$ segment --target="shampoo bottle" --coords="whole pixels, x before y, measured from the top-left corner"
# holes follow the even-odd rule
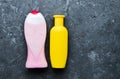
[[[45,55],[44,46],[45,48],[46,33],[46,22],[43,16],[39,11],[35,10],[34,10],[30,12],[27,16],[25,20],[24,29],[25,38],[27,45],[28,52],[27,55],[26,68],[45,68],[47,67],[47,63]]]
[[[68,51],[68,32],[65,26],[64,25],[64,17],[66,16],[62,15],[54,15],[54,24],[55,24],[50,31],[50,56],[51,64],[52,68],[65,68],[67,59]]]

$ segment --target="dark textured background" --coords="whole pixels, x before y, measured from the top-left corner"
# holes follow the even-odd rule
[[[0,79],[120,79],[120,0],[0,0]],[[24,29],[23,31],[25,17],[32,9],[38,9],[44,15],[47,22],[48,33],[47,37],[46,46],[46,55],[49,66],[47,69],[29,70],[26,69],[25,66],[27,51],[26,45],[24,37]],[[51,17],[55,14],[64,14],[66,15],[65,24],[67,27],[69,31],[69,55],[67,64],[67,68],[64,70],[55,70],[51,69],[49,57],[49,33],[50,29],[53,25],[53,17]]]

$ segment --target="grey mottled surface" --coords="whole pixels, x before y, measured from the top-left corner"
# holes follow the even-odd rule
[[[120,79],[120,0],[0,0],[0,79]],[[24,25],[24,21],[26,16],[32,9],[38,9],[44,15],[47,22],[48,33],[47,37],[46,46],[46,55],[49,66],[47,69],[31,70],[27,70],[25,67],[26,58],[27,52],[26,45],[23,32],[24,33],[23,29]],[[68,67],[64,70],[55,70],[51,69],[50,65],[49,56],[49,31],[50,29],[53,25],[53,20],[52,16],[55,14],[64,14],[66,15],[65,24],[67,27],[69,31],[69,56],[67,66]]]

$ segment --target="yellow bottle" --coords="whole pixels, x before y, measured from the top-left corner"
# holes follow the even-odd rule
[[[63,24],[64,24],[64,17],[66,16],[62,15],[56,15],[52,16],[55,18],[55,25],[50,31],[50,57],[52,68],[65,68],[67,59],[68,51],[68,32],[66,28]]]

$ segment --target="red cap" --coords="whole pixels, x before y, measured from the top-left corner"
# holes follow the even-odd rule
[[[36,14],[40,12],[37,10],[33,10],[29,13]]]

